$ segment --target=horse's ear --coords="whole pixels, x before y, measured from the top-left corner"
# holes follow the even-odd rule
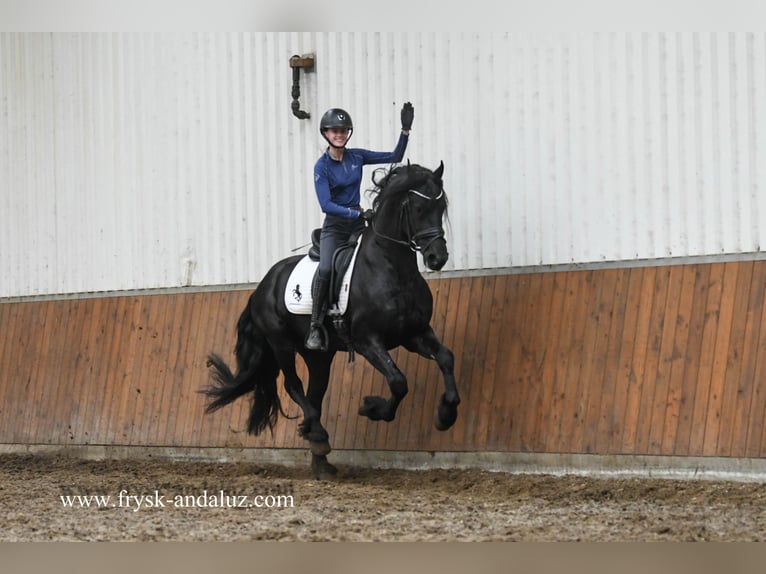
[[[443,172],[444,170],[444,166],[443,161],[440,161],[440,164],[438,168],[433,172],[434,176],[438,179],[442,179]]]

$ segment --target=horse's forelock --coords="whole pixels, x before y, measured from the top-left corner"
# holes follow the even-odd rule
[[[376,187],[370,191],[375,195],[373,202],[373,206],[376,210],[389,201],[393,201],[402,194],[413,188],[419,188],[430,180],[434,181],[440,190],[442,187],[442,179],[435,176],[431,170],[418,164],[409,164],[392,167],[381,179],[376,182]]]

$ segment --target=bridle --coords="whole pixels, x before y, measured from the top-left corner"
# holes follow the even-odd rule
[[[413,252],[424,251],[428,249],[432,243],[439,239],[444,237],[444,229],[440,226],[430,227],[420,231],[414,232],[412,222],[409,199],[408,198],[402,202],[400,210],[400,221],[404,220],[407,239],[405,240],[394,238],[379,232],[375,227],[375,222],[374,217],[371,223],[372,229],[376,236],[410,248]],[[444,193],[442,188],[438,196],[434,197],[430,197],[414,189],[409,189],[408,192],[429,201],[437,201],[443,197]]]

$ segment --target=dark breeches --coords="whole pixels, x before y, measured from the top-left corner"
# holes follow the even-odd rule
[[[364,219],[358,218],[353,220],[330,215],[327,215],[323,224],[320,239],[320,260],[318,268],[318,274],[323,278],[329,280],[331,274],[332,262],[332,258],[335,251],[339,246],[347,242],[350,236],[355,233],[360,232],[364,229]]]

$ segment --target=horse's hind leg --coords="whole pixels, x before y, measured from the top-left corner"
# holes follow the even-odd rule
[[[284,375],[284,385],[289,396],[296,402],[303,412],[304,417],[299,426],[299,434],[310,442],[312,454],[321,456],[327,454],[330,450],[328,433],[321,424],[320,419],[321,412],[305,394],[303,384],[296,371],[295,364],[295,352],[286,350],[278,350],[275,354],[280,368]]]
[[[452,352],[440,342],[431,328],[429,326],[428,330],[410,339],[404,346],[409,350],[415,352],[429,359],[435,360],[443,373],[445,390],[441,398],[435,417],[435,425],[438,430],[443,431],[451,427],[457,419],[457,408],[460,402],[454,375],[454,357]]]
[[[302,354],[307,365],[309,373],[309,382],[307,392],[307,399],[317,416],[311,422],[315,427],[307,430],[307,437],[311,444],[312,455],[319,456],[328,454],[331,450],[328,433],[321,424],[322,404],[329,382],[331,364],[335,353],[324,353],[308,351]],[[325,460],[322,466],[330,465]]]
[[[370,396],[364,397],[363,402],[359,409],[359,414],[374,420],[392,421],[395,417],[396,411],[400,402],[408,392],[407,382],[406,378],[393,361],[390,355],[384,346],[376,341],[370,344],[362,344],[355,342],[356,350],[361,354],[379,371],[385,376],[392,394],[390,400],[377,396]]]

